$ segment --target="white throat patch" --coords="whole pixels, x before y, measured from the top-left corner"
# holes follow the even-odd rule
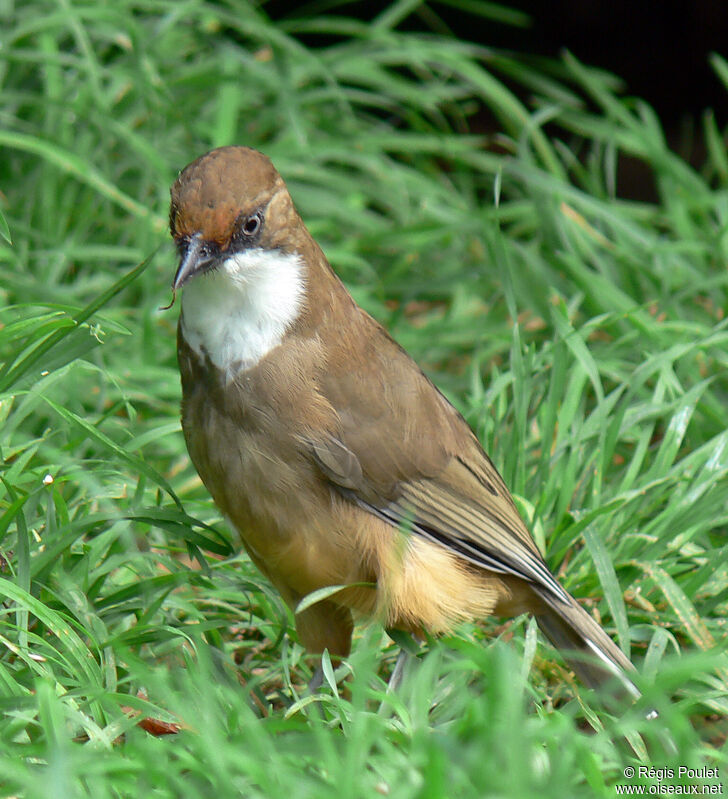
[[[230,378],[237,372],[253,367],[269,352],[279,345],[286,331],[298,316],[303,300],[304,285],[303,262],[298,254],[288,254],[256,248],[237,253],[229,257],[216,270],[193,279],[183,289],[181,327],[186,342],[198,355],[205,355]]]

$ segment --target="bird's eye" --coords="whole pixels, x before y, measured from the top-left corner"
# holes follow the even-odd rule
[[[244,220],[241,229],[244,236],[248,238],[254,237],[260,230],[262,223],[262,217],[259,211]]]

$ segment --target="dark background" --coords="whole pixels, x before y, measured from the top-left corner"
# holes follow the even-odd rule
[[[668,132],[695,125],[707,107],[714,108],[719,124],[728,123],[728,91],[722,86],[707,60],[712,51],[728,57],[728,0],[528,0],[516,0],[504,3],[505,7],[522,11],[531,17],[530,27],[515,27],[473,15],[457,7],[457,0],[447,3],[432,2],[414,12],[401,26],[406,29],[448,29],[461,38],[522,53],[558,57],[564,47],[588,65],[603,67],[624,79],[626,93],[645,98],[657,112]],[[274,0],[265,4],[264,11],[275,19],[290,15],[318,13],[343,14],[370,20],[390,4],[383,2],[342,2],[294,3]]]
[[[531,29],[521,33],[512,29],[503,33],[506,46],[522,51],[557,56],[561,48],[567,48],[584,62],[605,68],[624,79],[628,93],[643,97],[653,106],[666,126],[680,124],[687,117],[698,118],[707,107],[713,107],[722,122],[727,120],[728,94],[710,66],[708,58],[712,51],[728,56],[728,2],[724,0],[707,0],[646,2],[642,0],[523,0],[516,5],[531,15],[533,20]]]

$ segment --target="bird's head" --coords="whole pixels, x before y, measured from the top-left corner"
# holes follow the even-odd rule
[[[314,301],[312,273],[325,274],[316,266],[323,257],[312,240],[294,206],[284,182],[267,157],[251,148],[234,146],[215,149],[186,166],[171,188],[170,229],[181,257],[172,284],[172,305],[177,290],[185,286],[179,332],[190,348],[230,377],[253,366],[279,345],[290,330],[301,321]]]
[[[180,254],[180,262],[172,284],[174,292],[197,276],[219,269],[235,272],[239,265],[239,256],[255,251],[274,252],[284,256],[294,253],[302,225],[282,179],[266,156],[250,148],[231,145],[213,150],[186,166],[171,188],[170,231]]]

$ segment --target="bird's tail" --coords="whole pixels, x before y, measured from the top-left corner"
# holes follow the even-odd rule
[[[536,616],[539,626],[548,639],[562,652],[568,664],[584,684],[592,688],[599,689],[611,682],[622,687],[619,693],[637,700],[641,694],[631,678],[635,670],[633,664],[591,616],[570,597],[568,602],[542,594],[548,607]]]

